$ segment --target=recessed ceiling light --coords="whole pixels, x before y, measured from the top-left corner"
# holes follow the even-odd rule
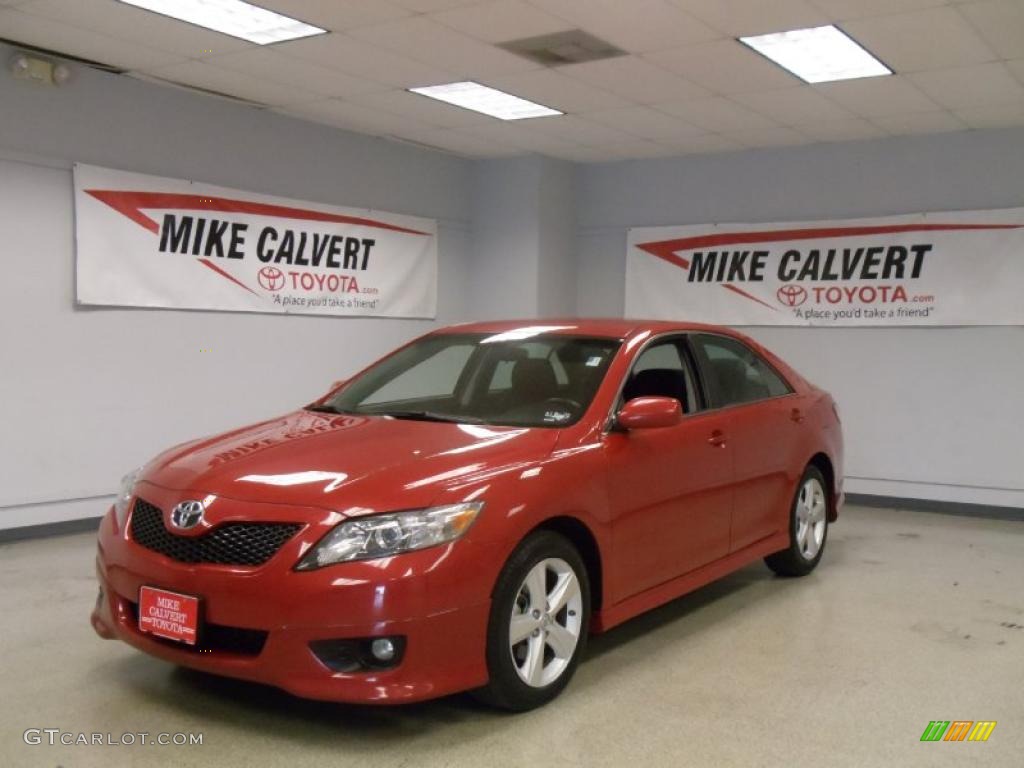
[[[408,89],[412,92],[503,120],[512,120],[561,115],[565,113],[472,81],[466,81],[433,86]]]
[[[740,37],[740,41],[809,83],[816,83],[857,78],[891,75],[892,71],[859,44],[834,25],[816,27],[750,37]]]
[[[322,34],[328,31],[240,0],[121,0],[121,2],[262,45]]]

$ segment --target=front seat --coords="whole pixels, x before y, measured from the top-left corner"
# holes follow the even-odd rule
[[[687,412],[687,401],[686,376],[682,370],[668,369],[647,369],[636,373],[632,376],[623,391],[623,399],[627,402],[632,399],[639,397],[661,396],[677,399],[683,412]]]
[[[552,365],[547,359],[539,358],[526,358],[516,362],[513,368],[511,376],[512,391],[516,399],[525,404],[531,404],[541,402],[558,396],[558,384]]]

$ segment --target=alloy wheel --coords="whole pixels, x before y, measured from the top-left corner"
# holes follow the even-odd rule
[[[808,478],[801,488],[795,509],[796,523],[796,541],[799,552],[808,561],[812,560],[818,555],[825,537],[827,504],[824,490],[817,477]]]
[[[542,688],[556,681],[568,668],[577,647],[582,629],[582,594],[579,580],[574,570],[566,561],[559,558],[549,558],[540,561],[529,570],[514,599],[509,628],[509,647],[513,663],[521,680],[531,687]]]

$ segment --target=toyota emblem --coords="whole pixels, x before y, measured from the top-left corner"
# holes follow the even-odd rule
[[[205,508],[202,502],[197,500],[187,500],[176,505],[172,511],[170,519],[173,526],[180,529],[189,529],[193,528],[201,522],[204,516]]]
[[[808,299],[808,293],[805,287],[787,284],[779,288],[777,292],[777,297],[780,303],[789,307],[796,307],[801,305]]]

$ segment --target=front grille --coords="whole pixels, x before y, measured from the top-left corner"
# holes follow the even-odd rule
[[[205,623],[200,625],[196,645],[190,645],[152,635],[146,635],[151,639],[174,648],[199,653],[219,652],[253,656],[260,654],[267,640],[268,632],[263,630],[256,630],[209,623]],[[128,610],[137,628],[138,622],[138,603],[126,600]]]
[[[251,566],[261,565],[271,558],[302,526],[298,524],[282,523],[228,523],[216,527],[201,536],[177,536],[165,528],[161,509],[140,498],[136,500],[131,517],[131,537],[139,545],[180,562],[195,564],[200,563]]]

